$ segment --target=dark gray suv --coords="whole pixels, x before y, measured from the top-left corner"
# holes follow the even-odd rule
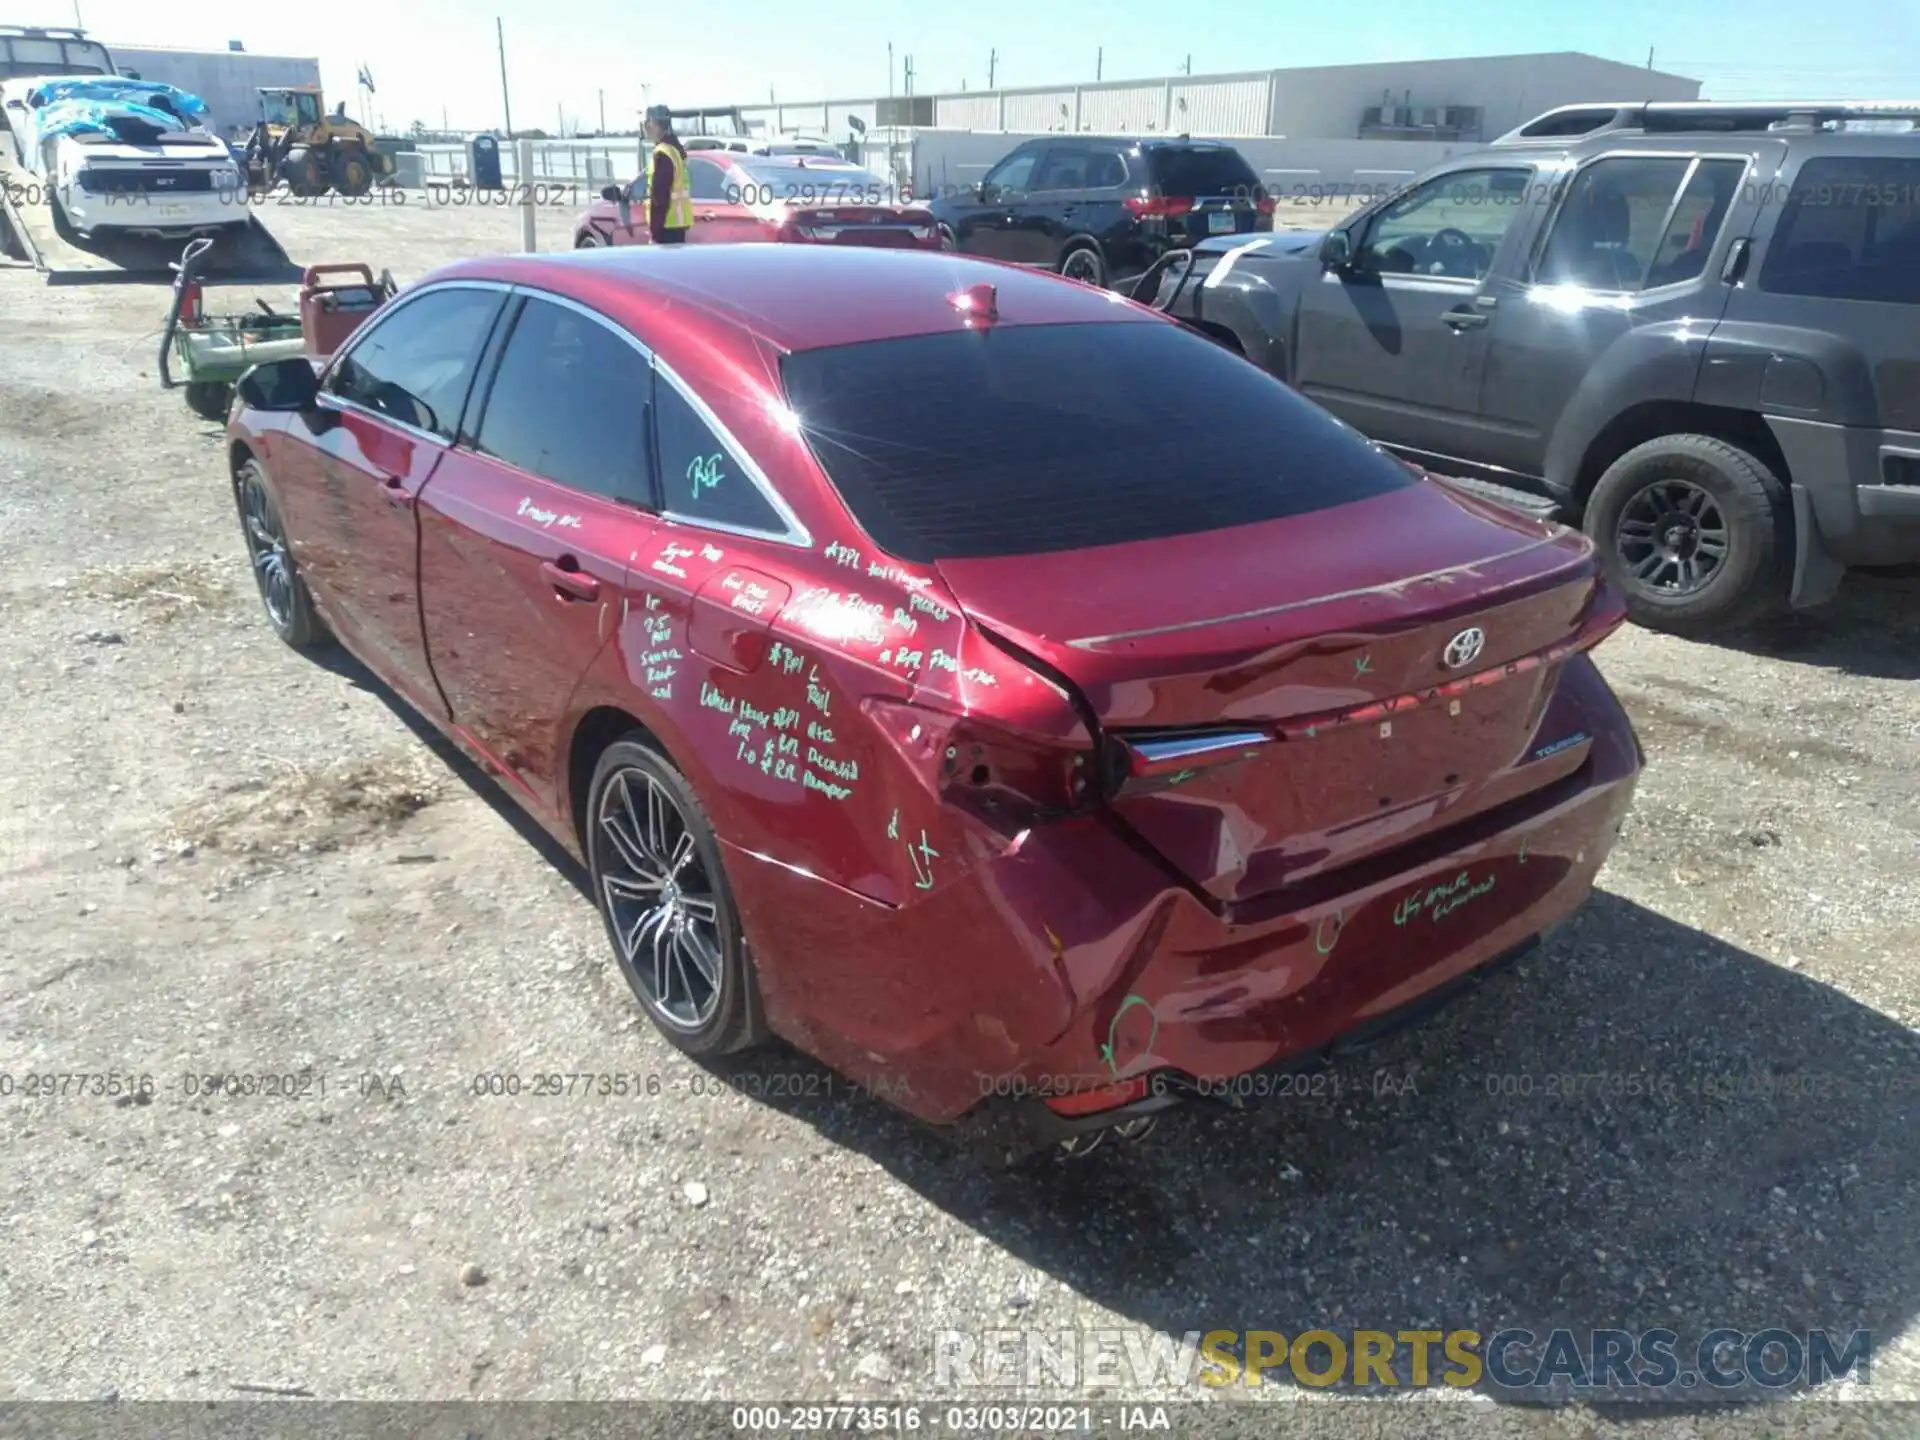
[[[1641,624],[1693,635],[1723,628],[1782,605],[1809,606],[1830,598],[1846,568],[1920,563],[1920,110],[1893,107],[1680,103],[1562,107],[1360,211],[1329,232],[1221,240],[1171,258],[1131,292],[1231,345],[1370,437],[1434,470],[1541,495],[1595,538]]]

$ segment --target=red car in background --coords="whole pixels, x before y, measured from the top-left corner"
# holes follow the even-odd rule
[[[692,151],[687,158],[695,222],[689,235],[690,243],[793,242],[932,249],[941,248],[937,225],[929,209],[897,201],[895,187],[878,175],[843,160],[801,156],[782,157],[739,155],[716,151]],[[608,186],[576,225],[576,248],[650,243],[647,206],[648,176],[643,173],[625,187]]]
[[[473,258],[437,272],[371,316],[322,372],[300,359],[252,371],[230,424],[231,482],[270,623],[295,647],[334,637],[476,758],[588,869],[618,966],[656,1026],[689,1054],[712,1057],[778,1034],[923,1119],[991,1140],[999,1154],[1142,1133],[1162,1109],[1420,1012],[1493,962],[1520,952],[1584,901],[1623,821],[1642,761],[1630,724],[1587,653],[1624,619],[1587,540],[1406,468],[1247,361],[1141,305],[1055,277],[952,256],[816,246]]]

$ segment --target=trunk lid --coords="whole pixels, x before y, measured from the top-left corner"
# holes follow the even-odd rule
[[[1071,682],[1112,744],[1114,812],[1198,886],[1225,902],[1253,898],[1409,841],[1549,786],[1585,763],[1585,739],[1537,734],[1566,654],[1607,634],[1622,618],[1583,537],[1434,482],[1265,524],[1097,549],[937,564],[944,583],[970,619]]]
[[[936,223],[931,213],[923,208],[875,203],[852,203],[843,201],[830,204],[791,204],[783,217],[799,238],[817,243],[868,244],[907,246],[931,244],[937,236]]]

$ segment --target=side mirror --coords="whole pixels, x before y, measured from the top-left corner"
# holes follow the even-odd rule
[[[296,357],[253,367],[241,378],[236,387],[237,396],[249,409],[283,413],[307,411],[315,406],[319,393],[319,379],[310,361],[304,357]]]
[[[1352,240],[1349,233],[1344,229],[1331,231],[1322,241],[1319,252],[1320,262],[1325,270],[1344,272],[1352,268],[1353,261]]]

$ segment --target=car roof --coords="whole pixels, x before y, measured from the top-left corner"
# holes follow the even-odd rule
[[[672,348],[672,335],[688,331],[687,312],[697,313],[697,331],[731,330],[739,342],[754,336],[788,352],[965,329],[964,313],[952,302],[955,292],[986,283],[995,287],[999,326],[1168,321],[1112,292],[1020,267],[939,252],[797,244],[710,244],[684,247],[633,246],[536,255],[494,256],[458,262],[423,278],[422,284],[451,279],[484,279],[530,286],[568,297],[630,325],[663,351]]]
[[[1096,145],[1153,150],[1169,148],[1226,151],[1235,149],[1229,142],[1210,139],[1197,139],[1186,136],[1141,136],[1101,135],[1064,132],[1057,135],[1037,137],[1024,142],[1020,148],[1037,148],[1052,144],[1064,146],[1075,145]]]

